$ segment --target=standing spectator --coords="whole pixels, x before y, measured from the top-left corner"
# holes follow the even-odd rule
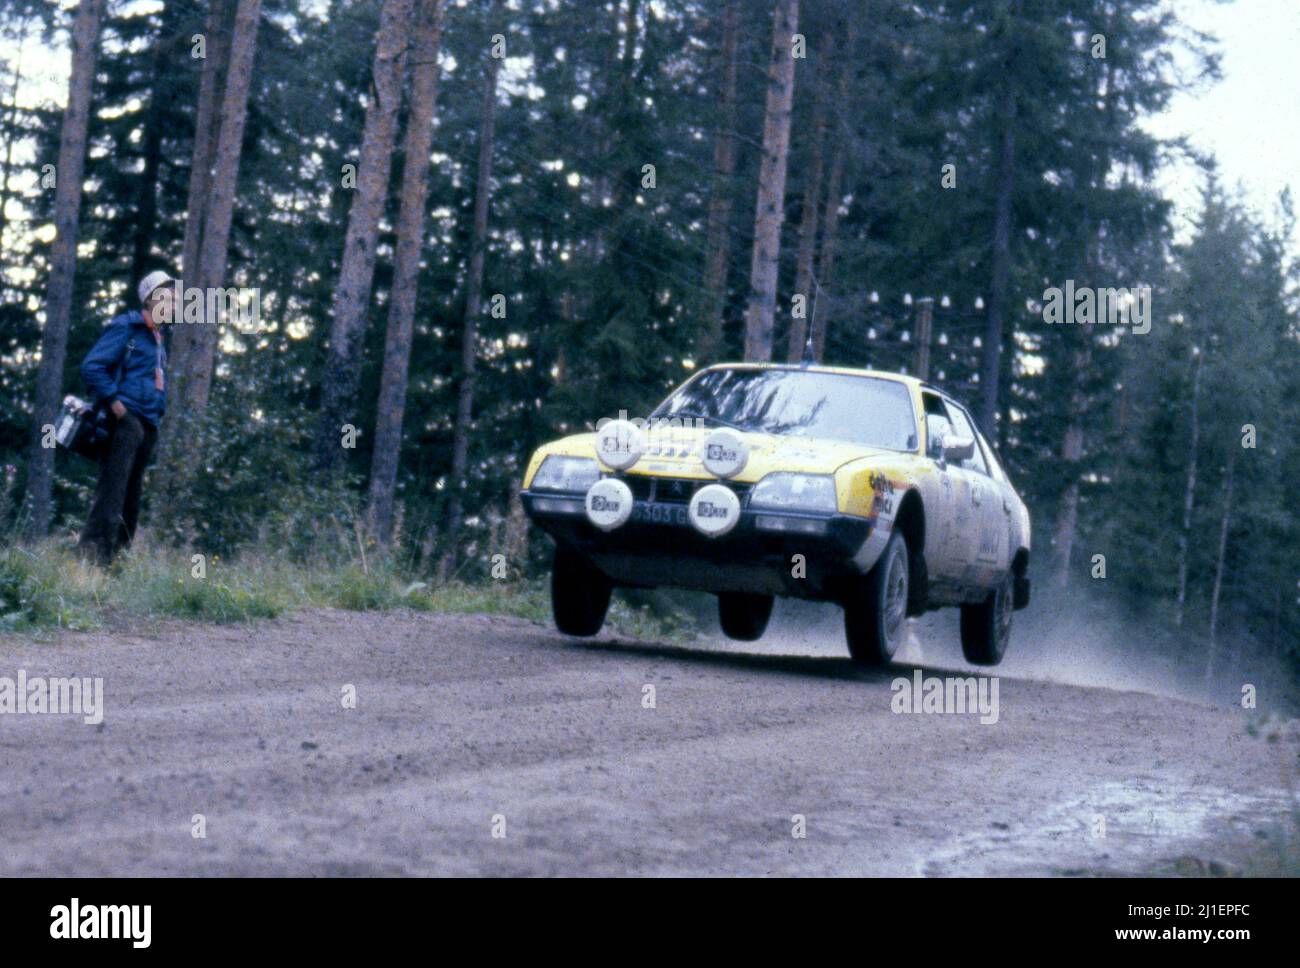
[[[159,324],[171,321],[176,307],[171,277],[161,270],[148,274],[137,287],[142,307],[114,317],[81,365],[81,375],[97,406],[105,407],[113,416],[112,432],[103,457],[95,495],[78,546],[81,554],[106,568],[121,548],[129,546],[137,527],[143,473],[154,453],[159,425],[165,411],[165,378],[166,356]]]

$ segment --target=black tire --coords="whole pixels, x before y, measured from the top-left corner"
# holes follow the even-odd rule
[[[718,611],[720,624],[724,633],[731,639],[742,641],[755,641],[763,635],[768,624],[774,604],[774,596],[748,593],[718,593]]]
[[[844,603],[845,632],[850,655],[856,663],[866,666],[878,666],[890,663],[905,640],[909,584],[908,553],[906,540],[900,531],[894,530],[879,560],[870,573],[859,583],[858,596]]]
[[[597,634],[603,625],[610,601],[612,585],[608,578],[583,556],[574,551],[557,546],[553,557],[551,579],[551,595],[554,620],[558,630],[570,636],[587,637]]]
[[[968,662],[975,665],[991,666],[996,665],[1002,660],[1009,642],[1014,602],[1014,590],[1012,576],[1008,575],[995,590],[991,591],[983,602],[961,606],[961,637],[963,653]]]

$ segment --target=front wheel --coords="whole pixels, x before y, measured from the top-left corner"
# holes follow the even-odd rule
[[[612,585],[608,578],[584,557],[576,552],[557,545],[553,558],[551,580],[551,595],[555,624],[560,631],[571,636],[588,637],[597,634],[603,625],[610,601]]]
[[[961,605],[961,638],[963,654],[970,664],[990,666],[997,665],[1003,658],[1009,641],[1013,610],[1015,606],[1012,577],[1008,575],[981,603]]]
[[[909,588],[908,552],[906,541],[900,531],[893,532],[880,559],[859,586],[855,597],[844,603],[846,640],[852,660],[861,665],[876,666],[890,663],[905,639]]]
[[[724,633],[731,639],[742,641],[755,641],[762,636],[768,624],[774,603],[774,597],[768,594],[734,593],[718,593],[718,608],[720,624]]]

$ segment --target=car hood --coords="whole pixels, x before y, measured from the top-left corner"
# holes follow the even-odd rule
[[[755,482],[767,474],[776,471],[829,474],[850,462],[870,457],[897,458],[900,452],[825,438],[776,435],[743,431],[742,436],[750,447],[750,456],[743,470],[734,476],[736,481]],[[647,447],[641,458],[625,473],[649,476],[709,479],[713,477],[702,465],[703,442],[715,428],[701,428],[676,428],[647,435]],[[545,456],[553,455],[596,457],[595,433],[585,433],[564,438],[542,447],[535,456],[530,474]]]

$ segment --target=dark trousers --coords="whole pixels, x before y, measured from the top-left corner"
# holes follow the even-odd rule
[[[100,464],[100,474],[93,502],[79,541],[79,550],[106,568],[120,549],[130,545],[137,527],[143,474],[152,456],[157,436],[157,428],[129,411],[115,423],[113,433]]]

